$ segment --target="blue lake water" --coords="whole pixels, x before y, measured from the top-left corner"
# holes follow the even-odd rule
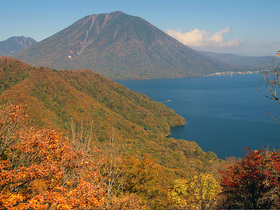
[[[172,100],[165,104],[186,119],[186,125],[177,127],[171,129],[171,136],[177,139],[184,139],[197,142],[200,147],[205,151],[212,151],[216,153],[219,158],[225,158],[231,156],[244,157],[244,147],[249,147],[252,149],[260,149],[266,147],[272,149],[276,149],[280,148],[280,127],[266,112],[266,107],[273,114],[280,117],[280,104],[274,101],[269,100],[257,91],[256,86],[265,91],[260,75],[241,75],[175,79],[146,80],[130,81],[117,81],[128,88],[144,94],[156,101],[164,103],[165,100]]]

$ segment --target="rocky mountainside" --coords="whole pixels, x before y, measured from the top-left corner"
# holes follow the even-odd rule
[[[112,79],[136,79],[159,78],[174,78],[194,76],[198,76],[221,71],[228,71],[243,70],[244,68],[227,64],[216,60],[210,57],[203,55],[184,45],[141,18],[129,15],[119,11],[107,14],[93,15],[84,17],[65,29],[33,46],[16,56],[18,58],[32,65],[39,66],[46,66],[57,69],[90,69]]]
[[[17,54],[21,52],[26,49],[32,45],[37,43],[37,41],[32,38],[28,37],[20,36],[13,36],[15,37],[11,37],[4,41],[1,41],[0,44],[0,56],[9,56]]]

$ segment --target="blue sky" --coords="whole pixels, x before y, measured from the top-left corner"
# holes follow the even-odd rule
[[[143,18],[160,29],[187,45],[197,50],[231,53],[243,55],[261,55],[265,56],[270,55],[275,55],[276,51],[280,49],[280,37],[279,16],[280,0],[97,0],[4,0],[0,0],[0,42],[12,36],[24,36],[31,37],[38,41],[40,41],[56,33],[78,20],[87,15],[105,13],[109,13],[113,11],[122,11],[125,13]]]

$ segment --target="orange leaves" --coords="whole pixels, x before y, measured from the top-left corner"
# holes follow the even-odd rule
[[[61,209],[71,209],[80,207],[89,208],[102,205],[104,201],[104,190],[96,186],[94,181],[96,181],[97,177],[92,178],[92,175],[97,176],[97,173],[91,172],[91,176],[82,176],[89,169],[84,167],[83,162],[75,151],[70,146],[66,139],[52,130],[41,130],[34,133],[30,132],[23,136],[23,140],[17,145],[13,147],[17,154],[13,156],[15,169],[6,161],[1,161],[0,168],[6,170],[1,170],[1,191],[0,196],[10,192],[10,196],[3,198],[5,203],[14,198],[14,191],[26,199],[18,200],[19,204],[13,204],[19,207],[24,204],[29,208],[37,208],[51,205]],[[87,165],[92,170],[96,167]],[[65,179],[67,179],[67,185]]]
[[[78,208],[80,209],[85,208],[91,208],[95,206],[99,206],[105,201],[105,197],[102,195],[105,193],[103,189],[97,189],[96,186],[90,183],[83,180],[82,179],[76,189],[68,193],[68,198],[73,201],[67,205],[71,206],[71,209]],[[82,197],[82,199],[76,199],[79,198]]]
[[[112,203],[110,207],[111,210],[117,210],[121,209],[125,210],[132,209],[142,210],[147,209],[152,209],[148,207],[145,201],[142,200],[141,197],[135,194],[129,194],[127,195],[122,195],[117,198],[112,199]]]
[[[16,136],[18,131],[20,128],[24,127],[24,122],[26,118],[26,115],[23,107],[15,105],[5,105],[0,112],[0,155],[7,155],[2,153],[4,152],[4,151],[16,142],[17,138]]]
[[[95,162],[93,156],[83,154],[81,151],[76,151],[67,139],[62,136],[58,131],[46,129],[38,130],[27,128],[23,130],[14,130],[15,141],[13,141],[2,150],[6,154],[4,159],[1,155],[0,164],[0,209],[45,209],[49,208],[60,209],[77,209],[81,208],[90,209],[96,206],[101,206],[104,202],[104,190],[97,184],[99,179]],[[12,118],[16,118],[17,114],[9,114],[9,112],[5,114]],[[5,136],[5,132],[0,135],[1,141]],[[9,121],[10,128],[15,121]],[[0,120],[3,120],[3,116]]]
[[[24,199],[24,197],[20,194],[13,193],[15,194],[13,194],[8,192],[4,194],[1,194],[0,197],[0,204],[1,210],[4,206],[7,209],[17,209],[15,208],[13,207],[19,204],[18,203],[22,202]]]
[[[60,133],[59,133],[54,130],[43,129],[35,132],[31,130],[27,132],[25,131],[21,133],[21,142],[13,148],[19,150],[19,152],[24,153],[25,156],[29,156],[25,163],[34,163],[40,161],[56,161],[54,162],[61,161],[70,161],[73,159],[77,158],[77,154],[75,154],[72,148],[69,144],[67,139],[62,137]]]

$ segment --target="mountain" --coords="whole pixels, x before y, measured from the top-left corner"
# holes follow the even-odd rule
[[[44,67],[33,67],[16,59],[7,57],[0,57],[0,106],[7,103],[26,105],[27,113],[30,119],[31,123],[39,127],[58,128],[71,138],[78,137],[82,142],[87,136],[91,136],[96,145],[102,145],[110,140],[126,142],[126,153],[138,157],[147,153],[152,154],[154,158],[158,159],[159,163],[173,172],[203,170],[220,161],[214,154],[210,152],[206,153],[194,142],[166,137],[170,132],[170,127],[184,124],[185,120],[169,108],[161,103],[152,100],[146,96],[128,89],[121,85],[90,70],[71,70],[59,71]]]
[[[37,42],[37,41],[32,38],[28,37],[20,36],[13,36],[15,37],[11,37],[4,41],[1,41],[0,44],[0,56],[9,56],[17,54],[21,52]]]
[[[136,79],[159,78],[174,78],[194,76],[199,76],[221,71],[228,71],[243,70],[244,68],[224,63],[207,56],[203,55],[184,45],[141,18],[133,16],[118,11],[107,14],[92,15],[84,17],[65,29],[29,48],[15,57],[35,66],[46,66],[57,69],[90,69],[112,79]]]
[[[200,52],[206,55],[214,58],[221,61],[226,63],[233,64],[241,66],[252,67],[259,71],[260,67],[263,67],[267,65],[267,63],[272,63],[273,61],[273,56],[241,56],[233,54],[227,53],[223,53],[207,52],[203,51],[205,52]],[[278,63],[280,63],[280,59],[276,57],[275,56],[275,61]]]

